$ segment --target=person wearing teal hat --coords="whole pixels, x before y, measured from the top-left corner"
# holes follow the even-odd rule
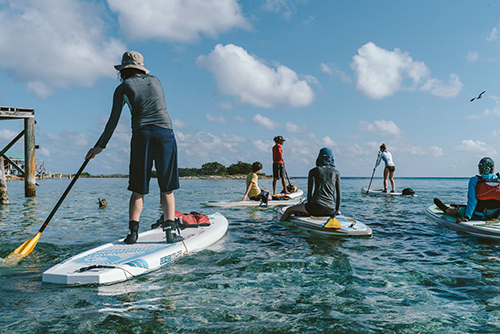
[[[500,178],[498,173],[494,174],[495,162],[489,157],[484,157],[479,161],[478,166],[479,175],[474,176],[469,179],[467,198],[467,206],[447,206],[441,202],[438,198],[434,198],[434,202],[438,208],[447,214],[458,216],[457,223],[472,220],[484,220],[493,218],[497,218],[500,214]]]

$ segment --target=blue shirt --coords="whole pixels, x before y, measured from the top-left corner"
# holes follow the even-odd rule
[[[477,205],[476,190],[476,188],[479,178],[478,176],[473,176],[475,177],[470,178],[468,185],[467,202],[467,204],[465,212],[465,217],[469,219],[471,218],[474,212]],[[485,180],[495,180],[499,177],[495,174],[484,174],[480,176]]]

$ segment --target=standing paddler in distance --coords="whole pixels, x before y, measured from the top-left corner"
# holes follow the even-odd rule
[[[281,136],[277,136],[273,139],[275,143],[272,149],[273,161],[273,196],[276,196],[276,188],[278,179],[281,179],[282,183],[283,189],[281,193],[286,194],[290,194],[287,188],[285,177],[286,174],[284,165],[283,152],[282,146],[286,140]]]
[[[161,192],[161,202],[163,214],[166,218],[162,223],[166,236],[167,243],[177,242],[183,239],[180,235],[173,233],[177,227],[175,220],[175,200],[173,191],[179,188],[179,180],[177,158],[177,147],[171,120],[167,111],[164,93],[160,81],[152,75],[147,75],[150,71],[145,68],[143,56],[139,53],[134,51],[127,51],[123,55],[121,64],[114,66],[120,73],[121,83],[116,89],[114,93],[111,113],[99,142],[96,146],[88,151],[85,159],[91,159],[103,151],[111,137],[118,123],[124,103],[129,106],[132,122],[132,136],[130,148],[129,183],[128,190],[132,191],[129,206],[129,226],[130,232],[123,242],[133,245],[138,239],[139,221],[143,207],[144,197],[149,191],[149,184],[152,168],[154,162],[157,173],[159,187]]]
[[[395,189],[394,172],[395,174],[395,165],[393,161],[391,153],[387,151],[386,145],[383,142],[380,147],[380,153],[373,171],[375,171],[377,167],[383,159],[385,164],[384,173],[384,178],[383,183],[384,187],[383,192],[387,192],[388,182],[388,178],[392,188],[391,193],[394,193]]]

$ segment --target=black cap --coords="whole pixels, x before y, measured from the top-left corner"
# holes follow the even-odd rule
[[[285,141],[285,139],[281,136],[276,136],[274,139],[275,142],[281,141]]]

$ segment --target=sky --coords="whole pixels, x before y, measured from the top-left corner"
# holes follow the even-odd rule
[[[290,176],[305,176],[314,165],[319,149],[326,147],[333,149],[336,166],[342,176],[371,177],[380,144],[385,143],[396,164],[396,177],[459,177],[477,175],[477,162],[487,155],[500,163],[500,1],[428,0],[415,1],[223,0],[0,0],[0,106],[35,109],[37,158],[44,160],[48,172],[75,173],[83,162],[86,153],[96,142],[103,130],[111,110],[112,95],[119,82],[114,65],[120,63],[122,54],[129,49],[144,54],[145,65],[162,83],[179,150],[178,157],[179,167],[200,168],[204,163],[217,161],[227,166],[239,162],[263,162],[263,173],[271,174],[273,137],[281,134],[286,140],[283,149],[286,168]],[[86,171],[92,174],[129,173],[130,112],[125,105],[118,127],[106,149],[87,165]],[[10,142],[24,127],[22,120],[2,120],[0,124],[0,149]],[[10,150],[22,154],[24,149],[21,141]],[[482,98],[470,102],[483,91]],[[383,175],[380,166],[375,175]]]

